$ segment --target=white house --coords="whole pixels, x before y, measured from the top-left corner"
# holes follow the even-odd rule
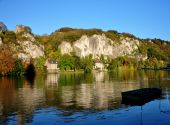
[[[57,60],[53,59],[47,59],[45,65],[45,66],[47,70],[47,72],[53,73],[58,72],[59,68],[58,69],[58,64]]]
[[[104,70],[105,66],[102,62],[98,61],[96,61],[94,65],[93,69],[98,70]]]

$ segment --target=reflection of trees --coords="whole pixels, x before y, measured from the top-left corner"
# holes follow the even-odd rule
[[[128,90],[136,89],[141,87],[156,86],[159,81],[164,88],[170,88],[168,80],[164,79],[166,77],[170,77],[168,73],[164,72],[156,72],[156,73],[144,71],[139,72],[135,71],[131,71],[129,72],[114,72],[110,73],[104,72],[96,72],[92,74],[74,73],[48,74],[50,75],[38,77],[33,85],[31,85],[25,80],[16,80],[9,78],[1,78],[0,81],[0,124],[5,123],[10,115],[15,112],[18,122],[18,124],[22,124],[31,122],[34,117],[35,110],[40,107],[51,107],[49,106],[57,107],[57,109],[63,109],[60,111],[69,111],[70,109],[76,111],[80,111],[90,109],[102,110],[104,109],[117,108],[121,106],[121,92]]]
[[[125,74],[121,73],[122,76],[118,77],[116,76],[119,74],[115,73],[109,74],[105,72],[96,72],[92,74],[87,74],[87,76],[84,74],[76,74],[72,73],[68,74],[60,74],[59,81],[59,85],[56,93],[56,88],[53,89],[55,90],[49,89],[51,90],[47,92],[46,91],[48,100],[51,100],[52,96],[55,98],[57,108],[58,107],[63,108],[67,108],[74,109],[72,108],[79,109],[87,109],[91,108],[98,109],[106,109],[115,107],[119,107],[121,103],[121,92],[123,91],[135,89],[140,88],[140,82],[135,79],[139,78],[137,73],[127,73]],[[51,91],[55,91],[55,94],[51,95],[48,94],[53,92]],[[126,78],[126,80],[122,80],[122,78]]]
[[[13,79],[9,79],[5,77],[4,77],[0,79],[0,108],[1,106],[0,115],[0,125],[2,121],[2,125],[3,124],[7,121],[7,117],[13,112],[15,112],[16,107],[14,106],[16,106],[16,102],[15,102],[17,95],[16,96],[15,84],[15,80]]]
[[[13,112],[17,113],[17,117],[18,123],[16,124],[22,124],[27,123],[31,121],[33,116],[32,117],[33,113],[37,107],[43,104],[44,104],[45,100],[44,101],[45,97],[44,94],[43,89],[32,88],[32,85],[26,81],[23,81],[23,86],[17,85],[20,84],[20,80],[18,84],[18,79],[16,82],[16,79],[9,78],[3,77],[5,78],[0,79],[0,104],[2,108],[0,111],[0,123],[5,124],[6,121],[7,123],[8,116],[12,115]],[[21,88],[16,88],[18,87],[23,87]]]
[[[18,97],[17,101],[19,109],[18,110],[18,122],[21,124],[25,123],[26,120],[26,122],[30,122],[32,121],[33,113],[36,109],[38,107],[44,104],[45,100],[45,97],[43,89],[32,88],[29,83],[25,82],[25,85],[24,83],[23,88],[18,90]]]

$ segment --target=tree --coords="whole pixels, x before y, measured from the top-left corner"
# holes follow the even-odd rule
[[[10,74],[12,75],[21,76],[25,74],[25,70],[21,60],[17,59],[15,62],[15,64],[13,70]]]
[[[155,49],[151,48],[147,49],[147,54],[148,58],[152,58],[155,57],[155,53],[156,53]]]
[[[77,56],[73,56],[74,66],[74,70],[81,69],[81,61],[79,57]]]
[[[35,68],[38,70],[43,71],[45,62],[46,61],[45,57],[40,57],[36,59],[35,60]]]
[[[147,49],[147,52],[148,58],[156,58],[158,60],[168,60],[168,59],[165,53],[164,53],[160,50],[154,48],[151,48]]]
[[[118,65],[119,62],[115,60],[112,60],[108,67],[109,70],[113,70],[117,69],[119,64]]]
[[[91,54],[90,56],[88,56],[81,58],[81,66],[85,73],[90,73],[92,71],[93,67],[93,62]]]
[[[10,47],[4,44],[5,45],[1,45],[0,48],[1,52],[0,53],[0,74],[5,75],[10,74],[8,73],[12,72],[13,68],[15,64],[15,60],[16,60],[14,56],[13,57],[13,52]]]
[[[67,54],[63,54],[65,55],[61,56],[61,59],[59,61],[59,65],[60,69],[66,70],[70,70],[74,69],[74,61],[73,57]]]

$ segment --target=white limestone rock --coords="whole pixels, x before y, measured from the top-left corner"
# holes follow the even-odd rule
[[[22,25],[17,25],[15,31],[16,33],[20,33],[24,32],[31,33],[32,31],[30,27]]]
[[[2,43],[2,38],[0,36],[0,46]]]
[[[33,42],[35,41],[35,39],[33,35],[29,33],[25,33],[24,32],[23,37],[27,38],[27,40],[29,40]]]
[[[79,40],[74,43],[73,47],[77,55],[81,57],[84,57],[89,55],[92,54],[93,58],[96,58],[101,56],[102,55],[111,56],[112,54],[112,47],[110,42],[111,40],[107,38],[106,37],[104,34],[102,35],[94,35],[90,37],[85,36],[87,35],[81,37]]]
[[[35,39],[32,33],[31,32],[31,28],[27,27],[29,26],[17,25],[16,28],[15,32],[18,34],[18,33],[22,33],[19,35],[23,35],[21,36],[27,39],[22,41],[17,41],[19,45],[18,44],[18,48],[20,48],[18,55],[18,59],[19,58],[25,61],[29,61],[32,57],[33,59],[38,58],[40,58],[38,57],[44,56],[44,46],[41,45],[36,43]]]
[[[21,47],[22,47],[22,48],[24,52],[24,53],[28,54],[31,58],[35,58],[34,59],[39,57],[44,56],[44,50],[43,46],[39,45],[41,46],[38,46],[32,42],[30,41],[21,41],[23,42],[19,42]]]
[[[24,53],[18,53],[18,59],[21,59],[25,62],[29,62],[31,58],[32,57],[28,54]]]
[[[90,46],[89,38],[85,35],[84,34],[81,38],[74,43],[73,47],[75,51],[77,56],[82,57],[84,57],[92,53],[92,52],[89,46]]]
[[[122,39],[120,42],[122,43],[120,45],[113,47],[113,53],[112,58],[116,58],[120,56],[130,55],[134,50],[138,49],[139,41],[137,40],[132,39],[128,38],[124,38],[126,39]]]
[[[78,40],[74,42],[72,46],[71,45],[70,43],[66,42],[62,42],[60,46],[60,47],[62,54],[68,54],[73,51],[75,51],[76,55],[80,57],[82,57],[89,56],[90,54],[94,57],[92,58],[98,58],[102,56],[100,55],[103,55],[114,59],[120,56],[131,55],[134,50],[138,49],[139,42],[140,41],[129,38],[121,38],[120,40],[120,44],[117,44],[117,42],[112,40],[108,38],[103,34],[104,35],[94,35],[90,37],[84,35]]]
[[[60,45],[59,47],[61,51],[62,54],[71,54],[69,53],[73,51],[73,49],[70,43],[69,43],[65,41],[63,41]]]

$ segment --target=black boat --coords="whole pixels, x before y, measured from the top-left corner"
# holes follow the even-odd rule
[[[148,102],[154,99],[159,98],[161,97],[162,93],[162,89],[158,88],[143,88],[141,89],[135,90],[123,92],[121,93],[122,97],[122,104],[131,105],[139,105],[139,106],[143,105]]]

